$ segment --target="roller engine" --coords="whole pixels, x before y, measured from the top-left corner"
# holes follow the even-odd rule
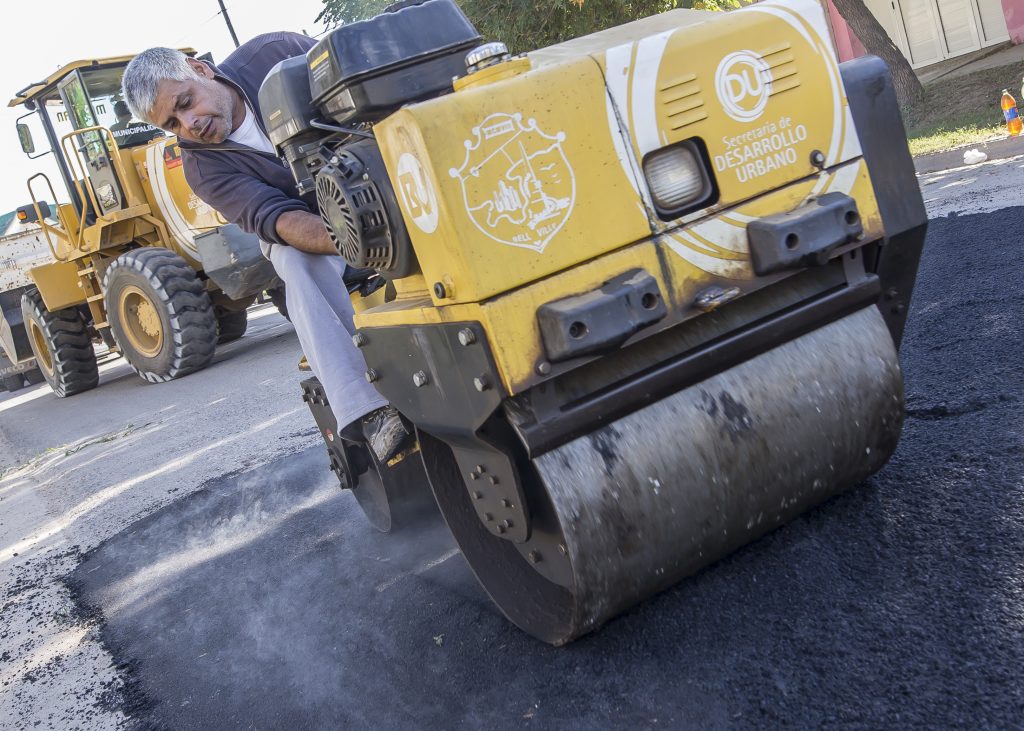
[[[485,43],[451,0],[425,0],[335,30],[306,55],[277,66],[259,93],[268,133],[305,195],[313,196],[339,253],[353,266],[375,268],[390,284],[377,298],[357,304],[355,341],[367,361],[367,378],[417,428],[418,452],[435,500],[475,575],[508,618],[543,641],[564,644],[879,470],[896,448],[902,421],[902,381],[897,355],[927,222],[888,71],[875,57],[837,64],[821,7],[810,0],[759,3],[727,14],[677,10],[513,58],[501,44]],[[406,467],[404,491],[417,475]]]
[[[373,20],[343,26],[327,36],[305,56],[286,60],[276,67],[260,90],[260,103],[273,111],[264,115],[270,139],[290,166],[301,194],[314,195],[324,223],[340,255],[354,268],[373,268],[390,280],[418,272],[414,253],[378,143],[372,134],[372,125],[407,104],[451,92],[453,78],[465,73],[465,55],[481,41],[476,30],[453,2],[410,2],[406,0]]]

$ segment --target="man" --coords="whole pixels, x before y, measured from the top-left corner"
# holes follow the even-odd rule
[[[128,128],[132,118],[132,114],[127,104],[123,101],[119,100],[114,103],[113,111],[117,121],[110,126],[110,131],[114,134],[115,138],[119,136],[117,133]]]
[[[217,67],[168,48],[151,48],[138,55],[126,68],[122,83],[124,97],[135,116],[178,136],[184,173],[194,192],[231,222],[260,237],[263,249],[286,286],[286,305],[309,365],[322,383],[345,439],[364,439],[382,462],[397,454],[408,435],[397,413],[365,379],[365,362],[351,341],[353,309],[342,279],[346,266],[337,253],[319,215],[300,198],[289,169],[279,160],[266,134],[258,105],[258,90],[269,71],[284,59],[304,54],[315,42],[306,36],[284,32],[261,35],[240,46]]]
[[[132,113],[125,101],[119,100],[114,103],[113,110],[117,121],[109,128],[119,148],[130,147],[147,142],[158,136],[163,136],[163,132],[148,124],[137,121],[132,121]]]

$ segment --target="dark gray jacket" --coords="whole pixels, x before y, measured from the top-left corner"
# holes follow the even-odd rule
[[[276,219],[286,211],[298,210],[312,212],[299,196],[290,170],[276,156],[230,141],[217,144],[203,144],[180,141],[184,174],[189,185],[198,196],[227,219],[266,242],[285,244],[276,231]],[[240,92],[254,111],[260,128],[266,132],[258,104],[258,90],[270,70],[283,59],[305,54],[315,43],[314,39],[295,33],[277,32],[258,36],[240,46],[215,68],[216,78],[231,85]]]

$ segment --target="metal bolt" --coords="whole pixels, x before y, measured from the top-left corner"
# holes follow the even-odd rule
[[[472,470],[469,474],[471,479],[474,480],[478,479],[480,476],[477,472],[473,471]]]
[[[491,485],[496,485],[500,482],[499,481],[498,477],[492,475],[488,477],[488,479]]]
[[[484,515],[485,521],[490,522],[494,520],[493,516],[489,513],[485,513]]]
[[[461,345],[468,346],[476,342],[476,335],[470,328],[463,328],[458,333],[458,339]]]
[[[482,374],[482,375],[474,378],[473,382],[475,389],[480,392],[484,392],[490,388],[490,379],[486,374]]]
[[[816,167],[821,168],[825,165],[825,155],[819,150],[814,150],[811,154],[810,159],[811,163]]]
[[[504,534],[506,531],[505,525],[498,524],[494,527],[498,534]]]
[[[511,508],[512,506],[511,502],[507,499],[502,499],[499,503],[505,508]]]
[[[502,522],[502,524],[505,528],[510,529],[513,527],[513,523],[511,520],[507,519]]]
[[[484,466],[479,464],[475,466],[475,471],[476,471],[478,475],[482,474],[487,471],[486,470]]]
[[[416,387],[422,387],[428,383],[429,381],[427,374],[422,370],[416,372],[413,376],[412,380]]]
[[[326,435],[328,441],[333,442],[335,437],[332,430],[329,429],[325,431],[325,435]]]
[[[541,554],[535,550],[531,550],[528,555],[528,559],[530,563],[535,564],[539,563],[542,559]]]
[[[329,161],[331,165],[337,165],[340,161],[340,159],[336,156],[332,156]]]
[[[379,379],[379,375],[377,371],[370,367],[365,373],[365,377],[368,383],[373,383]]]
[[[355,347],[360,348],[364,346],[368,341],[367,337],[361,332],[356,332],[352,337],[352,341]]]
[[[478,491],[474,491],[473,494],[474,499],[478,500],[482,499],[483,495],[482,493]]]
[[[889,288],[886,293],[886,298],[889,300],[894,300],[899,295],[897,288]]]
[[[558,549],[559,551],[563,556],[567,555],[567,548],[565,544],[559,544]]]
[[[443,283],[438,282],[433,285],[433,290],[435,297],[439,299],[443,299],[447,298],[447,292],[445,287]]]
[[[548,375],[551,371],[551,364],[546,361],[542,361],[537,365],[536,370],[539,375]]]
[[[368,181],[370,178],[369,174],[364,172],[362,176],[362,180],[364,181]]]

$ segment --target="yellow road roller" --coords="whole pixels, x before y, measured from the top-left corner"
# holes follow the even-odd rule
[[[926,217],[888,70],[876,57],[837,64],[822,7],[812,0],[765,1],[728,14],[676,10],[516,57],[498,43],[485,43],[452,0],[402,3],[373,19],[340,27],[302,57],[279,64],[259,92],[268,133],[305,194],[314,197],[340,254],[354,266],[375,268],[388,282],[380,300],[357,313],[355,342],[366,357],[367,377],[416,428],[418,451],[433,494],[469,566],[503,613],[523,630],[551,644],[568,642],[879,470],[897,446],[903,415],[902,379],[897,354],[925,232]]]

